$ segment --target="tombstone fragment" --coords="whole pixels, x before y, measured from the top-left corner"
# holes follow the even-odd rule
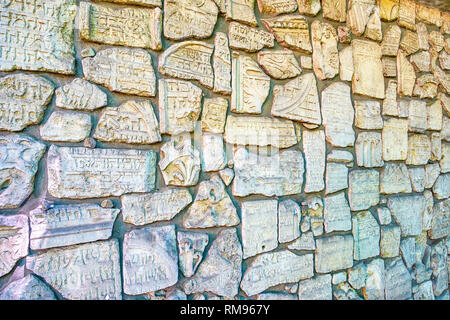
[[[376,206],[379,202],[379,171],[371,169],[373,170],[354,170],[350,172],[349,177],[349,186],[348,195],[350,206],[352,211],[366,210],[371,206]]]
[[[405,196],[393,196],[388,199],[388,206],[395,220],[400,227],[402,232],[402,237],[419,235],[422,231],[422,216],[425,209],[425,198],[421,195],[409,195]]]
[[[338,39],[336,31],[332,25],[315,20],[311,25],[311,35],[313,51],[312,55],[314,71],[319,80],[332,79],[335,75],[339,73],[339,56],[337,47]]]
[[[316,239],[315,264],[315,271],[318,273],[327,273],[343,269],[349,268],[353,266],[353,239],[352,235],[334,235],[328,237]]]
[[[197,269],[203,257],[203,253],[209,241],[208,234],[206,233],[182,232],[180,230],[177,234],[177,239],[179,255],[179,266],[181,271],[185,277],[189,277],[193,276]]]
[[[92,111],[107,105],[107,95],[95,85],[81,78],[75,78],[73,81],[55,90],[55,105],[60,108],[85,111]]]
[[[1,277],[9,273],[14,267],[18,260],[28,255],[29,234],[28,217],[20,214],[18,215],[0,216],[0,262],[1,260],[0,269],[0,277]]]
[[[320,191],[324,189],[325,154],[326,150],[325,141],[325,135],[323,130],[311,130],[303,129],[303,148],[305,155],[306,169],[305,193]]]
[[[404,163],[387,162],[381,170],[380,181],[380,192],[384,194],[409,193],[412,192],[410,180],[407,167]]]
[[[275,79],[286,79],[295,77],[299,75],[302,71],[302,70],[295,57],[292,51],[288,49],[284,49],[282,50],[265,50],[258,52],[258,63],[266,73],[270,76]]]
[[[221,32],[217,32],[215,36],[214,43],[213,63],[214,75],[214,86],[213,91],[218,93],[227,94],[227,95],[231,94],[231,57],[228,38],[226,34]]]
[[[347,231],[351,230],[351,215],[349,206],[344,191],[336,194],[332,195],[325,196],[324,201],[324,223],[326,232],[329,233],[335,231]]]
[[[289,242],[296,239],[300,236],[300,227],[301,211],[299,205],[293,200],[288,199],[280,202],[278,209],[278,241],[281,243]]]
[[[384,125],[382,131],[383,153],[383,161],[398,160],[406,160],[407,156],[408,148],[408,120],[391,118],[384,121]]]
[[[16,280],[10,283],[1,291],[0,296],[0,300],[56,300],[55,294],[53,292],[48,286],[33,274],[28,274],[28,275],[18,280]]]
[[[249,52],[255,52],[260,50],[265,47],[270,48],[274,46],[274,35],[269,32],[238,23],[239,22],[230,22],[228,28],[228,35],[230,43],[230,47],[234,49],[243,50]]]

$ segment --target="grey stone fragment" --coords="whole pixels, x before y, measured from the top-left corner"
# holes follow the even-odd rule
[[[14,267],[18,260],[28,255],[29,235],[28,217],[25,215],[12,215],[10,216],[0,215],[0,277],[1,277],[9,273]]]
[[[179,265],[180,269],[185,277],[189,277],[193,276],[202,260],[204,251],[208,243],[209,238],[207,233],[203,233],[185,232],[179,231],[177,234],[177,238],[179,258]]]
[[[402,237],[418,235],[422,232],[422,219],[423,213],[426,209],[425,204],[425,200],[424,196],[420,195],[409,195],[405,196],[391,196],[388,200],[388,206],[391,211],[394,218],[397,223],[401,228],[402,233]]]
[[[30,274],[20,279],[13,281],[3,288],[3,289],[0,293],[0,300],[56,300],[54,292],[43,282],[33,274]]]
[[[412,168],[408,168],[409,173],[411,182],[412,188],[414,191],[419,193],[424,191],[426,181],[425,178],[425,168],[423,167],[410,167]]]
[[[328,162],[326,166],[326,194],[332,193],[348,188],[348,169],[346,165],[340,163]]]
[[[386,207],[379,207],[378,209],[377,207],[378,220],[381,225],[388,225],[390,224],[392,219],[390,210]]]
[[[429,189],[430,188],[433,186],[440,173],[440,167],[438,163],[431,163],[426,165],[425,164],[425,169],[426,181],[425,188]]]
[[[377,221],[369,211],[362,211],[355,214],[352,218],[352,230],[354,241],[354,260],[362,260],[379,255],[380,251],[380,228]]]
[[[448,282],[449,278],[448,267],[448,251],[445,242],[443,240],[438,243],[432,246],[431,255],[431,267],[433,271],[432,275],[433,281],[433,291],[435,296],[440,296],[444,291],[448,289]]]
[[[430,239],[437,239],[450,236],[450,199],[447,199],[438,203],[433,206],[432,213],[431,227],[428,234]]]
[[[301,210],[298,204],[294,201],[290,199],[280,201],[278,208],[278,241],[281,243],[289,242],[298,238],[300,234]]]
[[[363,262],[359,262],[359,263],[352,267],[353,268],[348,269],[348,281],[351,286],[355,289],[358,290],[365,286],[368,275],[367,265]]]
[[[367,277],[365,285],[362,290],[365,300],[385,300],[385,264],[384,260],[380,258],[376,258],[367,264]]]
[[[413,289],[413,294],[414,300],[435,300],[434,293],[433,295],[432,281],[427,281],[415,286],[413,286],[412,291]]]
[[[335,231],[346,231],[351,230],[351,217],[350,208],[348,204],[347,200],[345,196],[345,192],[342,192],[332,195],[325,196],[324,201],[324,223],[326,232],[329,233]]]
[[[404,238],[401,240],[400,247],[400,251],[404,261],[407,267],[410,268],[416,263],[416,254],[415,239],[411,237],[407,237],[409,238]]]
[[[336,299],[337,300],[363,300],[353,288],[346,282],[343,282],[339,284],[334,288],[333,295]]]
[[[322,275],[317,275],[312,278],[300,281],[299,284],[298,296],[299,300],[332,300],[332,287],[331,278],[332,278],[330,274],[326,274]]]
[[[350,207],[352,211],[364,210],[379,203],[379,171],[373,170],[354,170],[350,172],[349,177],[349,186],[348,195],[349,199]]]
[[[446,173],[448,174],[441,174],[437,179],[432,189],[434,194],[435,198],[439,200],[441,199],[445,199],[450,197],[450,173]]]
[[[327,161],[339,162],[348,163],[353,161],[353,154],[348,151],[344,150],[333,149],[327,156]]]
[[[399,255],[399,248],[400,244],[401,230],[399,226],[391,225],[387,226],[381,226],[380,247],[380,253],[381,257],[386,258],[391,258],[395,257]]]
[[[347,273],[345,271],[341,271],[343,272],[340,272],[332,274],[332,283],[333,285],[337,285],[341,283],[346,281],[347,279]]]
[[[95,85],[81,78],[75,78],[73,81],[55,90],[55,105],[60,108],[87,111],[92,111],[107,105],[107,95],[99,88]],[[95,56],[95,50],[92,55],[84,56],[82,57]]]
[[[334,236],[316,239],[315,271],[319,273],[326,273],[343,269],[348,268],[353,266],[353,239],[352,235],[332,235]]]
[[[412,192],[410,179],[406,165],[402,163],[387,162],[381,171],[380,182],[380,192],[384,194],[404,193],[408,193]]]
[[[314,237],[312,231],[309,231],[302,233],[300,237],[290,244],[288,245],[288,249],[293,250],[301,250],[312,251],[316,249]]]
[[[412,278],[409,272],[403,262],[401,258],[398,258],[386,263],[386,273],[385,290],[386,300],[406,300],[412,297]]]

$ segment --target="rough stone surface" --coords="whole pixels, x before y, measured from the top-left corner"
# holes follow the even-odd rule
[[[42,139],[47,141],[64,142],[79,142],[85,140],[89,136],[91,129],[91,116],[85,114],[69,111],[54,111],[51,115],[47,122],[40,127],[40,134]]]
[[[362,211],[355,214],[352,218],[352,230],[354,241],[354,252],[353,250],[355,260],[362,260],[379,255],[380,251],[380,228],[377,221],[369,211]]]
[[[348,268],[353,266],[353,237],[350,235],[335,235],[328,237],[316,239],[315,264],[315,270],[319,273],[326,273],[343,269]]]
[[[269,32],[263,30],[250,27],[246,25],[235,22],[230,22],[228,32],[229,44],[232,49],[236,49],[243,50],[249,52],[257,52],[265,47],[270,48],[274,46],[274,35]]]
[[[322,4],[323,16],[328,19],[340,22],[344,22],[346,21],[346,17],[347,1],[343,0],[322,0]]]
[[[336,30],[332,25],[315,20],[311,25],[311,35],[313,51],[312,55],[314,72],[319,80],[332,79],[337,74],[339,73],[339,56],[337,48],[338,39]]]
[[[189,277],[193,276],[197,269],[203,257],[203,253],[208,243],[209,238],[207,233],[203,233],[185,232],[179,231],[177,234],[177,238],[179,257],[179,267],[181,271],[185,277]]]
[[[73,81],[55,90],[55,105],[60,108],[85,111],[92,111],[107,105],[107,95],[99,88],[95,85],[81,78],[75,78]]]
[[[326,166],[326,176],[325,178],[326,182],[326,186],[325,193],[328,194],[332,193],[348,188],[348,169],[345,164],[339,163],[328,162]]]
[[[405,196],[393,196],[389,198],[388,202],[388,206],[394,218],[397,223],[401,228],[402,234],[403,237],[408,236],[414,236],[419,235],[422,231],[422,213],[425,209],[425,198],[421,195],[409,195]]]
[[[380,243],[380,253],[381,257],[386,258],[391,258],[395,257],[399,255],[399,248],[400,244],[401,230],[398,226],[391,225],[389,226],[381,226]]]
[[[357,161],[358,166],[363,167],[369,168],[376,167],[381,167],[384,165],[384,161],[382,159],[382,137],[381,133],[377,132],[368,132],[364,131],[359,133],[357,137],[355,146],[355,150]]]
[[[385,121],[382,131],[383,161],[397,160],[406,160],[408,151],[408,120],[402,119],[391,118]]]
[[[1,291],[0,296],[0,300],[56,300],[55,294],[53,292],[47,285],[38,278],[32,274],[30,274],[18,280],[16,280],[10,283]]]
[[[385,264],[384,260],[380,258],[376,258],[371,261],[367,264],[367,278],[365,282],[365,286],[361,289],[366,300],[385,300]]]
[[[324,197],[324,223],[326,232],[329,233],[335,231],[348,231],[352,229],[351,215],[350,208],[347,200],[345,196],[345,192],[341,192],[336,194]]]
[[[293,52],[287,48],[283,50],[265,50],[258,52],[258,63],[266,73],[275,79],[286,79],[295,77],[299,75],[302,71],[301,67],[297,61]]]
[[[280,202],[278,208],[278,241],[281,243],[289,242],[296,239],[300,236],[300,231],[301,211],[300,207],[295,201],[288,199]]]
[[[302,137],[303,149],[305,154],[306,170],[306,175],[304,192],[307,193],[320,191],[324,189],[325,154],[326,150],[325,141],[325,135],[323,130],[310,130],[304,129]]]
[[[373,170],[354,170],[350,172],[349,177],[349,186],[348,195],[350,206],[353,211],[364,210],[379,203],[379,171]]]
[[[28,255],[29,234],[28,217],[24,215],[2,216],[0,218],[0,276],[3,276],[9,273],[13,268],[19,259],[20,259]]]
[[[385,276],[385,294],[386,300],[406,300],[412,297],[412,279],[410,274],[403,262],[401,258],[397,258],[389,262],[386,263]]]
[[[409,193],[413,192],[412,191],[408,170],[405,164],[403,163],[387,162],[381,170],[380,181],[380,192],[384,194]]]
[[[298,297],[299,300],[332,300],[332,292],[331,275],[327,274],[317,275],[312,278],[303,280],[299,282]]]
[[[214,75],[214,86],[213,91],[218,93],[227,94],[231,94],[231,55],[229,47],[229,42],[228,38],[226,34],[221,32],[217,32],[215,36],[214,43],[213,63]]]

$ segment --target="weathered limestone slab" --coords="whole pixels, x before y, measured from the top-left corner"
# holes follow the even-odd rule
[[[383,75],[386,77],[396,77],[397,75],[397,71],[396,58],[386,57],[382,57]]]
[[[394,160],[406,160],[407,156],[408,146],[408,120],[404,119],[400,119],[390,118],[385,121],[382,132],[383,152],[383,160],[387,161]]]
[[[193,276],[197,269],[203,257],[203,253],[209,241],[208,233],[185,232],[179,231],[177,233],[177,238],[179,257],[179,266],[181,271],[185,277],[189,277]]]
[[[199,178],[201,165],[200,154],[198,150],[192,145],[192,141],[189,133],[177,136],[172,136],[170,140],[161,146],[161,152],[159,164],[159,167],[162,173],[164,181],[166,185],[181,186],[192,186],[197,184]]]
[[[406,193],[410,193],[412,192],[410,180],[407,167],[404,163],[387,162],[381,170],[380,183],[380,192],[384,194]]]
[[[212,67],[210,62],[212,54],[213,54],[214,46],[200,41],[185,41],[172,45],[159,56],[158,63],[158,69],[161,74],[181,79],[192,80],[197,80],[206,87],[212,89],[214,84],[214,76]]]
[[[188,206],[192,201],[192,197],[187,189],[169,188],[164,190],[152,193],[137,194],[127,194],[121,196],[122,212],[124,222],[136,225],[143,225],[159,221],[170,220],[182,210]]]
[[[442,125],[441,136],[442,140],[449,142],[450,142],[450,118],[444,116],[442,119]]]
[[[325,193],[328,194],[332,193],[348,188],[348,169],[346,165],[341,163],[328,162],[326,166],[326,188]]]
[[[439,27],[442,25],[442,20],[441,13],[438,8],[430,7],[424,5],[418,4],[416,4],[416,18],[421,20],[427,23],[428,24],[433,24]]]
[[[115,8],[106,5],[90,3],[82,1],[79,7],[79,21],[80,35],[81,39],[111,45],[121,45],[131,47],[137,47],[146,48],[154,50],[161,50],[162,12],[161,8],[139,8],[135,7]],[[165,24],[165,31],[168,27],[167,22]]]
[[[243,258],[245,259],[263,252],[267,252],[275,249],[278,245],[278,225],[277,221],[278,209],[278,204],[277,200],[255,200],[251,201],[241,201],[242,230]]]
[[[213,32],[219,10],[214,1],[208,0],[197,2],[182,0],[164,0],[164,37],[173,40],[179,40],[193,37],[199,39],[210,37]]]
[[[270,77],[265,74],[256,62],[248,56],[233,52],[232,67],[232,84],[231,107],[231,111],[237,113],[245,113],[260,114],[262,110],[262,106],[264,102],[269,94],[270,86]]]
[[[385,95],[384,79],[383,74],[381,59],[382,54],[380,45],[374,42],[365,40],[354,39],[352,42],[352,46],[354,66],[354,74],[352,84],[352,92],[355,94],[359,94],[380,99],[384,99]]]
[[[241,268],[242,258],[242,247],[234,228],[229,228],[221,231],[209,248],[207,257],[200,265],[195,276],[184,284],[184,291],[188,294],[196,292],[202,292],[207,291],[229,298],[233,298],[238,294],[239,286],[242,274]]]
[[[428,280],[418,285],[412,287],[413,296],[414,300],[435,300],[434,293],[433,295],[432,281]]]
[[[400,48],[408,55],[412,54],[418,51],[419,49],[419,42],[418,35],[416,32],[408,31],[410,30],[405,30],[402,37],[400,44]]]
[[[355,214],[352,218],[352,230],[354,242],[354,247],[353,254],[355,260],[362,260],[379,255],[380,253],[380,228],[376,220],[373,216],[369,211],[362,211]]]
[[[259,0],[257,1],[259,10],[262,14],[275,15],[281,14],[284,13],[289,13],[293,12],[297,10],[297,1],[295,0]],[[319,11],[320,9],[320,2],[319,5]],[[318,2],[317,0],[316,3]]]
[[[343,150],[333,149],[327,156],[327,161],[339,162],[346,163],[351,163],[353,160],[353,154],[347,151]]]
[[[159,130],[158,121],[154,113],[151,101],[143,101],[129,100],[116,107],[111,107],[105,108],[98,121],[93,137],[101,141],[121,143],[146,144],[150,144],[160,142],[161,138]]]
[[[429,43],[432,48],[437,52],[441,52],[445,45],[445,43],[444,36],[439,32],[434,30],[429,33]]]
[[[416,78],[413,65],[409,62],[404,51],[399,49],[397,57],[397,64],[398,86],[398,94],[402,96],[412,96],[414,86]]]
[[[408,270],[400,257],[386,263],[385,276],[385,292],[386,300],[406,300],[412,298],[412,278]]]
[[[207,133],[203,133],[202,136],[202,170],[206,172],[218,171],[224,168],[226,164],[224,148],[223,147],[223,140],[222,135],[218,134]]]
[[[20,207],[25,200],[30,196],[34,188],[34,179],[38,168],[38,164],[46,149],[46,146],[28,135],[22,134],[2,134],[0,142],[0,153],[1,157],[0,164],[0,184],[2,188],[0,195],[0,209],[16,208]]]
[[[360,132],[357,137],[355,146],[355,150],[357,161],[358,166],[363,167],[369,168],[376,167],[381,167],[384,165],[384,161],[382,159],[382,137],[381,133],[377,132]]]
[[[282,50],[265,50],[258,52],[258,63],[266,73],[270,76],[275,79],[286,79],[295,77],[299,75],[302,71],[302,70],[294,55],[292,51],[288,49],[284,49]]]
[[[186,228],[205,228],[221,226],[236,226],[240,221],[236,209],[231,199],[225,189],[225,186],[218,175],[215,175],[209,180],[202,181],[199,185],[198,192],[194,202],[183,217],[183,226]]]
[[[92,149],[81,147],[59,147],[53,144],[49,149],[47,159],[48,190],[51,195],[57,198],[69,198],[80,199],[100,197],[117,196],[132,192],[149,192],[154,189],[156,177],[156,153],[152,151],[115,149]]]
[[[316,239],[316,243],[317,247],[315,253],[316,253],[315,260],[315,271],[319,273],[326,273],[352,267],[353,265],[353,239],[352,235],[335,235],[333,236]]]
[[[190,132],[194,131],[195,124],[199,117],[201,112],[202,90],[190,82],[182,80],[168,79],[160,79],[158,84],[159,86],[159,104],[160,132],[163,134],[169,134],[174,135],[186,132]]]
[[[416,250],[416,243],[415,238],[411,237],[407,237],[409,238],[405,238],[401,239],[400,248],[400,252],[407,267],[407,268],[411,268],[417,261]]]
[[[420,50],[429,50],[429,44],[428,39],[429,41],[429,36],[427,28],[425,24],[421,22],[416,24],[416,28],[418,39],[418,46]]]
[[[332,291],[331,274],[325,274],[323,275],[317,275],[312,278],[307,279],[299,281],[298,296],[298,300],[332,300]]]
[[[309,34],[308,22],[304,16],[296,14],[291,14],[289,15],[285,15],[278,17],[263,19],[261,21],[266,28],[273,33],[278,43],[282,46],[305,53],[311,53],[312,49]]]
[[[2,4],[2,24],[0,32],[4,37],[0,45],[0,71],[26,70],[55,72],[65,74],[75,74],[75,65],[73,36],[74,20],[76,12],[76,0],[58,0],[50,2],[43,0],[24,1],[7,1]]]
[[[113,48],[107,48],[100,51],[93,57],[87,57],[82,59],[82,66],[85,79],[107,87],[112,91],[139,96],[151,97],[156,95],[156,79],[152,64],[152,57],[148,52],[142,49],[134,48],[124,48],[117,47]]]
[[[420,132],[418,133],[424,132],[427,128],[427,109],[426,102],[422,100],[411,100],[406,102],[408,107],[408,131],[411,132]]]
[[[259,29],[250,27],[246,25],[241,24],[237,22],[230,22],[228,29],[228,35],[231,48],[235,49],[242,50],[249,52],[255,52],[260,50],[265,47],[270,48],[274,46],[274,35],[269,32]]]
[[[316,248],[314,238],[312,231],[307,231],[305,232],[301,231],[303,232],[300,237],[295,240],[295,241],[288,245],[288,249],[293,250],[299,250],[314,251]]]
[[[354,170],[350,172],[349,177],[349,186],[348,195],[350,206],[352,211],[364,210],[379,203],[379,171],[371,169],[373,170]]]
[[[383,36],[382,33],[382,29],[380,17],[379,8],[375,6],[373,9],[366,26],[365,37],[375,41],[381,41]]]
[[[84,140],[89,136],[91,129],[91,116],[86,114],[69,111],[61,111],[55,110],[51,115],[45,124],[40,126],[40,135],[42,139],[47,141],[68,142],[79,142]]]
[[[422,227],[423,231],[428,231],[431,229],[434,201],[433,194],[430,190],[426,190],[422,192],[425,198],[426,208],[423,213],[422,220]]]
[[[431,227],[428,233],[430,239],[437,239],[445,237],[450,235],[450,198],[438,203],[433,206],[432,215]]]
[[[0,130],[17,131],[21,131],[27,126],[40,123],[43,118],[45,109],[51,100],[54,90],[54,85],[49,81],[44,78],[39,76],[19,73],[10,74],[0,78]]]
[[[351,30],[354,35],[359,36],[363,34],[367,24],[369,21],[370,15],[375,6],[375,0],[348,0],[347,21],[347,25]]]
[[[429,189],[430,188],[433,186],[440,173],[440,170],[439,163],[431,163],[426,165],[425,166],[425,173],[426,179],[425,188]]]
[[[412,187],[414,191],[419,193],[424,191],[425,187],[426,179],[425,168],[423,167],[411,167],[409,168],[408,169],[409,173]]]
[[[65,298],[73,300],[104,300],[108,299],[117,300],[122,299],[122,289],[120,272],[119,253],[119,244],[116,238],[111,240],[94,242],[79,245],[53,249],[26,257],[26,268],[42,278]]]
[[[336,29],[331,24],[323,23],[316,19],[311,25],[311,35],[313,51],[312,57],[313,61],[314,72],[319,80],[332,79],[339,73],[339,56],[337,47],[338,39]]]
[[[124,234],[123,251],[123,261],[122,265],[124,284],[124,292],[129,295],[137,295],[166,288],[172,286],[178,281],[178,260],[176,234],[174,225],[167,225],[156,227],[147,227],[130,231]]]
[[[399,249],[400,243],[401,231],[400,227],[393,225],[386,226],[381,226],[380,249],[380,253],[381,257],[386,258],[391,258],[395,257],[399,255]]]
[[[431,154],[431,145],[430,140],[427,135],[423,134],[413,134],[408,139],[408,155],[406,160],[406,164],[419,165],[423,165],[427,164],[427,163],[430,158]]]
[[[274,85],[273,94],[274,95],[271,113],[274,116],[280,117],[307,123],[321,125],[321,117],[319,99],[319,95],[317,89],[317,81],[312,73],[308,73],[292,80],[283,85]]]
[[[325,231],[328,233],[335,231],[348,231],[352,229],[351,221],[351,217],[350,208],[348,204],[347,200],[345,196],[345,192],[341,192],[333,195],[329,195],[324,197],[324,219]]]
[[[413,0],[399,0],[398,22],[398,25],[414,31],[416,30],[415,17],[416,19],[416,8],[415,1]]]
[[[323,16],[324,18],[340,22],[345,22],[346,20],[346,5],[347,1],[343,0],[322,0],[322,4]]]
[[[366,300],[385,300],[385,264],[383,259],[377,258],[367,264],[367,278],[365,284],[366,285],[362,288],[362,292]]]
[[[11,215],[7,216],[3,215],[0,216],[0,277],[1,277],[9,273],[14,267],[17,261],[28,255],[29,234],[28,217],[25,215],[18,214],[20,215]]]
[[[72,245],[76,244],[108,239],[111,235],[113,226],[116,218],[120,211],[119,209],[103,208],[95,204],[81,204],[77,205],[56,205],[44,210],[42,206],[30,211],[30,227],[31,231],[30,238],[30,249],[37,250]]]
[[[380,10],[380,16],[382,20],[388,21],[392,21],[398,18],[399,2],[399,0],[377,0],[377,3]]]
[[[258,24],[256,18],[254,14],[254,0],[225,0],[226,16],[227,20],[233,20],[237,21],[256,27]]]
[[[320,191],[324,189],[325,153],[326,153],[325,135],[323,130],[310,130],[304,129],[302,134],[303,142],[303,149],[305,154],[306,170],[305,187],[304,192],[307,193]]]
[[[388,80],[388,85],[386,89],[385,95],[385,99],[383,100],[382,109],[382,113],[383,115],[387,115],[403,117],[407,117],[407,113],[406,115],[400,115],[400,106],[398,101],[397,100],[397,81],[395,80]]]
[[[378,207],[377,210],[378,221],[379,221],[381,225],[388,225],[391,223],[392,219],[390,210],[386,207]]]
[[[442,51],[439,55],[439,61],[441,66],[443,70],[450,70],[450,54],[445,51]]]
[[[355,100],[355,126],[361,129],[383,129],[383,121],[381,117],[380,110],[381,112],[380,104],[378,101],[372,100]]]
[[[353,146],[355,139],[355,135],[353,128],[354,111],[350,95],[350,87],[346,84],[342,82],[334,82],[322,91],[321,110],[322,111],[323,123],[325,127],[326,139],[331,145],[340,147]]]
[[[433,192],[436,199],[445,199],[449,197],[450,197],[450,174],[446,173],[448,174],[441,174],[437,179],[434,185],[433,186]]]
[[[249,296],[257,294],[265,290],[270,287],[284,283],[290,283],[305,279],[310,278],[314,275],[313,268],[313,254],[297,255],[288,250],[278,251],[279,252],[261,254],[255,258],[247,269],[242,279],[241,285],[241,289]]]
[[[397,223],[401,228],[402,233],[402,237],[419,235],[422,231],[422,217],[423,213],[426,209],[425,204],[425,198],[421,195],[409,195],[407,196],[393,196],[388,199],[388,206],[394,218]]]
[[[270,145],[279,148],[287,148],[297,144],[297,136],[296,138],[294,123],[289,120],[284,120],[267,117],[238,116],[228,115],[225,129],[224,140],[228,143],[232,144],[266,146]]]
[[[226,168],[220,171],[219,170],[219,174],[222,180],[225,184],[227,186],[229,186],[231,182],[234,178],[234,170],[230,168]]]
[[[340,65],[339,69],[340,79],[344,81],[352,81],[354,71],[353,56],[352,47],[348,46],[343,49],[339,51],[339,57]]]
[[[323,213],[323,202],[321,198],[316,196],[307,197],[305,202],[302,202],[303,209],[305,210],[305,217],[303,220],[305,221],[307,216],[308,217],[310,225],[311,230],[314,236],[319,236],[323,234],[323,226],[324,222]],[[304,233],[308,230],[303,230]]]
[[[201,121],[202,131],[209,132],[219,134],[224,132],[225,123],[226,119],[226,115],[228,107],[228,100],[220,97],[215,97],[213,98],[206,98],[204,99],[202,115]]]
[[[298,8],[299,13],[311,16],[316,16],[320,10],[321,8],[321,1],[317,0],[297,0]]]
[[[280,202],[278,209],[278,241],[281,243],[289,242],[296,239],[300,236],[300,230],[301,210],[299,205],[295,201],[288,199]]]
[[[429,74],[424,74],[416,79],[416,83],[413,90],[413,94],[414,96],[418,96],[422,99],[427,98],[433,99],[437,94],[437,90],[438,84],[433,75]]]
[[[75,78],[73,81],[55,90],[55,105],[60,108],[75,110],[92,111],[107,105],[107,95],[95,85],[81,78]]]
[[[445,244],[443,240],[438,243],[432,246],[430,257],[431,257],[430,265],[433,271],[432,273],[433,283],[433,292],[435,296],[440,296],[444,291],[448,289],[448,276],[449,278],[448,269],[448,250]]]
[[[442,173],[445,173],[450,172],[450,144],[448,143],[443,143],[442,146],[442,157],[439,163],[440,167]]]
[[[367,266],[364,262],[360,262],[353,267],[349,269],[348,270],[348,281],[351,286],[355,289],[358,290],[365,286],[367,277],[368,276],[367,271]]]
[[[213,91],[217,93],[227,94],[227,95],[231,94],[231,55],[229,47],[229,43],[228,38],[226,34],[221,32],[217,32],[214,39],[213,67],[214,71],[214,86]]]
[[[53,292],[48,286],[33,274],[30,274],[18,280],[16,280],[10,283],[1,291],[0,296],[0,300],[56,300],[55,294]]]
[[[434,76],[437,81],[438,81],[440,90],[445,93],[450,94],[450,76],[449,78],[448,72],[444,72],[438,65],[433,66],[433,64],[431,68]],[[432,57],[432,64],[434,60]]]

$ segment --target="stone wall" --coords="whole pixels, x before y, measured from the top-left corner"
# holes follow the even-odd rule
[[[7,299],[355,299],[449,299],[450,179],[450,13],[409,0],[205,0],[198,2],[186,0],[25,1],[13,0],[0,3],[0,298]]]

